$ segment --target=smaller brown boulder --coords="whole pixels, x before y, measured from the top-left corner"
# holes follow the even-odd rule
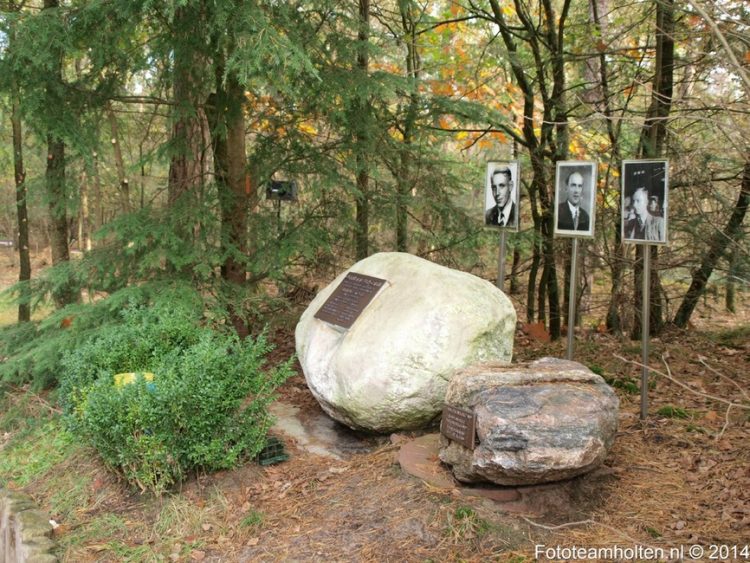
[[[615,394],[602,378],[578,362],[549,358],[543,358],[527,365],[487,364],[472,366],[457,373],[449,384],[444,403],[476,412],[478,444],[473,451],[441,436],[440,460],[452,467],[455,477],[462,482],[490,482],[502,485],[530,485],[567,479],[590,471],[602,463],[613,443],[617,427],[619,401]]]

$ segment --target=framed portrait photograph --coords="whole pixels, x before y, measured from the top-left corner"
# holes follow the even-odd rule
[[[622,241],[631,243],[667,244],[668,178],[668,160],[624,160],[622,164],[621,178],[622,182],[621,214],[622,220]]]
[[[486,176],[485,203],[485,225],[513,231],[519,231],[519,205],[520,167],[518,161],[491,161],[487,163]]]
[[[594,235],[595,213],[596,209],[595,202],[597,179],[597,166],[595,161],[559,161],[556,168],[555,197],[554,236],[586,237],[591,239]]]

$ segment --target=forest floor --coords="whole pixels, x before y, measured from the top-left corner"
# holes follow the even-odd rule
[[[692,545],[705,550],[700,560],[750,560],[741,550],[750,542],[750,305],[740,298],[740,312],[728,316],[703,302],[690,331],[669,330],[651,341],[651,380],[649,416],[644,422],[639,417],[640,343],[588,330],[577,332],[575,359],[603,374],[620,397],[620,421],[616,441],[602,469],[559,486],[565,494],[547,496],[548,502],[507,510],[501,502],[462,494],[454,487],[441,488],[405,473],[396,460],[401,445],[420,433],[387,436],[337,458],[318,454],[282,434],[290,460],[266,468],[252,462],[234,470],[196,477],[172,495],[156,498],[131,492],[100,464],[95,454],[63,432],[58,411],[46,398],[17,388],[0,401],[0,482],[31,495],[58,524],[54,534],[63,561],[531,561],[549,556],[554,547],[641,549],[630,560],[647,560],[646,548],[663,549],[662,560],[676,559],[674,550],[684,546],[686,562]],[[297,364],[297,373],[280,388],[280,401],[298,409],[301,419],[319,417],[322,411],[309,392]],[[513,361],[565,355],[566,341],[545,343],[528,336],[518,328]],[[281,360],[294,352],[293,326],[279,328],[272,336],[277,345],[272,360]],[[599,559],[628,560],[628,552],[621,553]]]

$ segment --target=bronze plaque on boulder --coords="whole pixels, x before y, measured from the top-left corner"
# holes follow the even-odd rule
[[[313,317],[349,329],[354,322],[387,280],[365,275],[349,272]]]
[[[471,450],[475,449],[476,415],[472,412],[449,405],[445,405],[442,414],[440,429],[441,433],[449,439],[459,443]]]

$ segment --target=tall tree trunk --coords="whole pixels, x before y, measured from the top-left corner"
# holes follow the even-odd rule
[[[674,48],[674,0],[656,0],[656,50],[655,73],[652,91],[651,104],[640,135],[638,154],[644,158],[656,158],[664,153],[667,131],[667,121],[670,114],[673,92]],[[651,251],[650,299],[649,330],[651,335],[658,335],[661,331],[664,323],[663,319],[662,290],[658,273],[658,247],[649,244]],[[642,260],[637,260],[634,266],[635,320],[631,338],[640,339],[641,331],[640,304],[642,300],[642,284],[637,283],[642,277]],[[642,258],[643,246],[639,245],[637,252],[638,257]]]
[[[111,136],[111,142],[113,149],[116,172],[118,177],[121,208],[124,213],[128,213],[131,210],[129,181],[125,172],[125,167],[120,144],[117,119],[111,104],[106,107]]]
[[[65,143],[50,134],[47,138],[48,153],[45,182],[50,218],[50,238],[52,261],[53,265],[60,265],[70,260],[69,245],[69,221],[67,213],[67,194],[65,178]],[[77,302],[81,296],[69,280],[59,285],[53,292],[53,297],[58,307],[62,307]]]
[[[612,282],[606,320],[607,330],[619,334],[622,330],[622,317],[624,300],[624,276],[625,248],[622,243],[620,225],[622,220],[620,205],[614,208],[614,242],[611,250],[609,263]],[[605,122],[612,155],[612,162],[618,163],[621,159],[619,142],[620,128],[620,120],[613,119],[609,81],[608,63],[604,50],[601,50],[598,56],[598,64],[589,66],[591,70],[598,70],[598,88],[591,90],[595,94],[599,93],[597,104],[606,118]],[[590,0],[590,14],[602,38],[607,36],[607,19],[600,17],[603,11],[608,11],[608,0]],[[609,183],[607,177],[605,185]]]
[[[396,250],[400,252],[408,252],[408,204],[413,183],[412,178],[412,146],[415,129],[418,106],[418,84],[420,72],[420,59],[417,44],[417,31],[414,19],[412,0],[399,0],[399,6],[407,50],[406,57],[407,76],[409,80],[409,99],[403,129],[403,138],[400,159],[400,166],[397,181],[396,206]]]
[[[225,77],[225,56],[221,51],[218,39],[214,39],[213,46],[215,57],[214,68],[216,93],[210,96],[209,105],[211,112],[210,126],[216,180],[221,211],[221,242],[224,261],[221,267],[222,278],[229,283],[230,293],[229,318],[240,338],[245,338],[249,333],[249,328],[240,308],[231,303],[236,293],[241,290],[246,282],[247,225],[249,204],[255,197],[247,188],[244,104],[244,89],[232,72]]]
[[[357,190],[356,203],[356,220],[357,230],[355,238],[356,244],[356,255],[357,261],[366,258],[369,253],[369,168],[369,137],[371,133],[369,129],[369,99],[362,97],[358,97],[355,104],[356,110],[354,115],[356,135],[356,186]],[[369,69],[369,47],[370,5],[369,0],[358,0],[359,18],[357,65],[362,80],[367,80]]]
[[[205,159],[203,142],[205,114],[202,107],[204,101],[202,97],[203,89],[199,79],[204,66],[191,41],[197,26],[196,21],[200,16],[191,5],[176,7],[174,19],[174,28],[177,34],[174,51],[173,93],[175,102],[174,117],[172,132],[172,155],[169,168],[168,187],[168,203],[173,204],[184,194],[200,188],[204,181],[205,173]]]
[[[20,105],[17,85],[14,80],[11,86],[12,110],[11,116],[13,139],[14,169],[14,175],[16,190],[16,203],[18,234],[18,247],[20,265],[19,274],[19,282],[28,282],[31,278],[31,269],[29,239],[29,230],[27,204],[27,190],[25,182],[25,172],[23,158],[23,147],[22,126],[20,114]],[[31,315],[29,300],[30,296],[27,287],[22,286],[18,309],[18,323],[30,321]],[[10,33],[10,39],[11,45],[15,38],[15,30],[13,26]]]
[[[69,261],[69,221],[67,211],[67,198],[65,160],[65,141],[56,133],[48,133],[47,138],[47,146],[48,150],[46,167],[45,180],[46,193],[50,218],[50,238],[52,261],[53,265],[59,265]],[[53,298],[59,308],[77,302],[81,296],[70,280],[59,284],[53,292]],[[49,78],[52,90],[61,88],[63,83],[63,53],[59,52]],[[59,0],[44,0],[44,10],[59,9]]]
[[[730,217],[723,230],[715,233],[709,245],[708,251],[704,256],[699,268],[693,272],[691,283],[675,316],[674,321],[675,326],[684,328],[687,324],[701,295],[705,289],[709,278],[716,264],[725,252],[728,244],[735,244],[741,234],[742,225],[750,203],[750,154],[744,166],[742,182],[739,195]]]

